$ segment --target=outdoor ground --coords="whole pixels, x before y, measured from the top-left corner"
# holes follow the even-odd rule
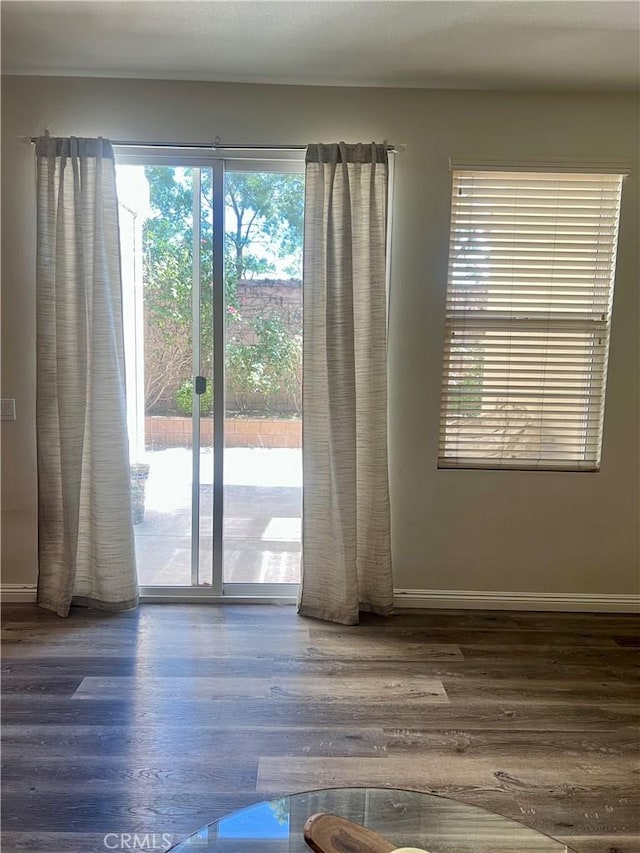
[[[297,583],[299,579],[302,494],[302,462],[300,449],[230,448],[225,451],[224,582],[256,582]],[[139,583],[143,586],[191,586],[191,449],[173,448],[146,453],[150,471],[146,487],[145,520],[135,527]],[[199,584],[212,583],[212,548],[213,451],[205,448],[201,453],[201,487]]]

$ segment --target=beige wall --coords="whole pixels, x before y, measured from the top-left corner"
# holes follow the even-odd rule
[[[141,140],[200,141],[220,136],[226,142],[303,144],[309,141],[364,141],[385,139],[408,147],[397,159],[390,329],[390,374],[393,541],[397,588],[566,593],[638,593],[639,460],[638,245],[638,101],[631,95],[576,95],[356,89],[58,78],[5,78],[2,83],[3,396],[17,398],[18,421],[5,425],[3,440],[3,563],[5,583],[33,583],[36,578],[36,485],[34,432],[34,151],[17,136],[42,132]],[[449,154],[497,158],[624,158],[635,164],[624,188],[602,467],[599,474],[455,471],[437,471],[436,457],[450,185]]]

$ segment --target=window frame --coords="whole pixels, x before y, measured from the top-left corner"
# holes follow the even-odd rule
[[[617,243],[621,213],[622,184],[629,169],[619,162],[603,164],[533,163],[479,163],[468,160],[450,162],[452,176],[451,185],[445,319],[437,456],[437,468],[443,470],[501,470],[583,472],[596,472],[600,470],[613,296],[616,276]],[[450,301],[455,292],[454,265],[459,255],[454,246],[456,239],[456,178],[472,172],[489,176],[493,174],[542,172],[568,181],[573,176],[600,178],[611,175],[611,186],[617,180],[617,193],[613,216],[615,232],[610,239],[611,267],[606,283],[608,308],[599,318],[582,316],[577,310],[573,316],[569,310],[562,316],[544,318],[542,312],[530,314],[524,309],[478,312],[478,318],[457,318]],[[488,427],[478,427],[475,447],[469,440],[467,454],[455,446],[465,434],[460,432],[454,437],[452,393],[456,383],[450,378],[463,363],[463,357],[454,358],[452,341],[456,334],[476,326],[480,332],[493,336],[494,356],[493,370],[511,366],[510,341],[503,345],[508,356],[495,355],[501,345],[494,344],[501,329],[509,333],[523,329],[525,336],[519,344],[527,346],[526,332],[537,328],[548,342],[559,329],[565,336],[574,323],[576,332],[585,336],[584,351],[592,354],[584,357],[584,383],[589,389],[576,401],[585,411],[582,445],[582,459],[578,460],[569,454],[551,459],[542,455],[542,431],[545,423],[553,423],[553,419],[545,420],[545,401],[561,394],[550,394],[544,377],[528,396],[539,398],[539,439],[541,448],[538,458],[520,455],[492,457],[481,453],[490,445]],[[512,298],[515,289],[513,277],[504,292]],[[545,356],[538,361],[543,378],[548,361]],[[479,400],[490,398],[492,394],[483,390],[480,385]],[[513,201],[512,207],[517,208],[517,192],[504,198]],[[504,433],[499,441],[503,455],[507,443]],[[511,377],[502,380],[509,396]],[[535,372],[537,366],[533,363],[522,370]],[[592,294],[598,290],[594,272]],[[550,245],[557,239],[554,234],[549,236]],[[572,420],[579,429],[579,415]],[[528,271],[537,269],[532,266],[522,268]],[[497,414],[490,419],[495,422],[500,418]],[[598,426],[594,438],[594,421]],[[449,442],[454,446],[448,453]],[[600,377],[595,377],[596,367]],[[517,235],[519,226],[513,229]]]

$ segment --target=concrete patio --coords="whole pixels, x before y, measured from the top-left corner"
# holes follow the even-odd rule
[[[224,583],[297,583],[299,578],[301,547],[300,541],[302,501],[302,462],[300,449],[272,448],[228,448],[225,456]],[[142,586],[191,586],[191,451],[184,447],[147,452],[145,461],[151,466],[146,491],[144,521],[134,527],[139,581]],[[199,585],[210,585],[212,580],[213,488],[213,451],[209,448],[201,450]]]

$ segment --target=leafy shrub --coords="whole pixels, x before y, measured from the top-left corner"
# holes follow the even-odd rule
[[[182,383],[179,387],[176,393],[176,401],[178,409],[182,414],[190,416],[193,414],[192,398],[193,388],[193,380],[190,379]],[[210,415],[213,410],[213,388],[211,382],[208,380],[206,391],[200,397],[200,411],[202,415]]]
[[[258,318],[239,334],[230,336],[226,348],[226,362],[225,367],[227,388],[234,396],[240,411],[247,412],[252,405],[263,401],[267,410],[271,412],[279,395],[283,392],[289,396],[293,409],[300,411],[300,373],[302,356],[301,335],[291,335],[279,318]],[[254,342],[246,342],[248,330]]]
[[[285,397],[289,400],[288,408],[299,413],[301,405],[300,377],[302,364],[302,337],[298,334],[293,335],[279,318],[259,318],[250,322],[244,321],[239,315],[235,318],[235,328],[228,336],[225,355],[225,376],[227,392],[231,395],[238,410],[244,414],[256,411],[274,412]],[[177,408],[184,415],[192,416],[192,379],[180,383],[175,395]],[[200,397],[201,414],[211,414],[213,406],[213,387],[208,379],[207,391]]]

